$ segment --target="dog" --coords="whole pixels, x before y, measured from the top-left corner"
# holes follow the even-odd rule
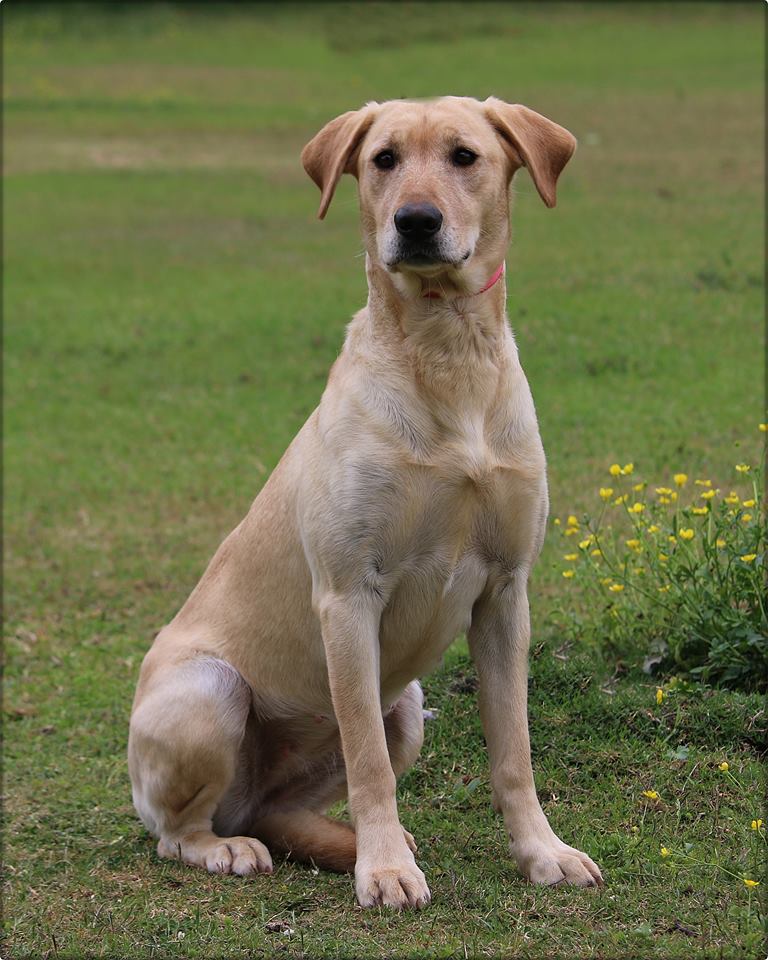
[[[548,506],[546,467],[533,402],[505,313],[504,259],[509,239],[509,185],[516,171],[525,166],[546,206],[555,206],[557,179],[577,146],[569,131],[523,105],[447,96],[436,100],[375,102],[331,120],[304,148],[301,162],[321,192],[319,218],[324,218],[342,173],[357,177],[369,292],[368,305],[354,316],[318,407],[299,432],[238,527],[225,539],[182,609],[158,635],[142,664],[130,723],[129,764],[136,812],[158,841],[158,854],[215,872],[247,875],[272,872],[271,851],[339,871],[354,871],[357,901],[363,906],[422,907],[431,899],[412,836],[399,824],[395,779],[415,762],[423,742],[423,700],[418,678],[433,668],[454,639],[465,632],[479,678],[479,707],[490,758],[494,807],[502,813],[516,866],[529,881],[600,886],[601,872],[587,855],[565,844],[552,831],[537,799],[531,765],[526,700],[530,628],[526,581],[543,542]],[[324,811],[347,797],[351,824],[329,818]]]

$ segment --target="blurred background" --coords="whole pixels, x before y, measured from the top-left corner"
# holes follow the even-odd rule
[[[10,740],[9,757],[18,764],[19,808],[35,830],[59,750],[82,759],[109,785],[123,821],[130,820],[123,762],[126,719],[140,658],[158,627],[175,613],[223,536],[235,525],[319,398],[349,318],[367,296],[353,180],[346,177],[324,223],[315,220],[319,194],[299,164],[302,146],[328,119],[371,100],[456,94],[524,103],[573,131],[580,147],[561,179],[557,209],[546,210],[524,170],[514,180],[513,240],[507,271],[508,313],[534,394],[549,464],[553,514],[563,516],[593,499],[610,463],[632,461],[645,477],[662,483],[677,469],[717,478],[757,452],[763,409],[763,8],[754,3],[616,3],[40,4],[9,1],[2,8],[4,63],[6,620],[12,666],[6,697],[25,737]],[[563,587],[550,538],[537,574],[533,616],[543,623],[548,599]],[[64,767],[76,809],[107,803]]]

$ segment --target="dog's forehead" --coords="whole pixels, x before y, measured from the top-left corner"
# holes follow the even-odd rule
[[[433,142],[439,139],[455,139],[464,136],[477,138],[492,133],[483,112],[483,104],[471,98],[445,97],[428,101],[389,101],[381,104],[378,114],[369,132],[368,141],[373,142],[385,139]]]

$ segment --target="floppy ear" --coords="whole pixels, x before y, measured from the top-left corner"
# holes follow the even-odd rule
[[[377,103],[369,103],[360,110],[347,112],[329,122],[303,149],[301,159],[306,172],[321,190],[321,199],[318,217],[323,220],[339,180],[344,172],[355,173],[354,157],[375,116]]]
[[[569,131],[523,105],[506,103],[490,96],[485,102],[486,117],[499,135],[506,150],[515,165],[515,169],[521,165],[527,168],[542,199],[548,207],[554,207],[556,202],[556,181],[575,150],[577,141]]]

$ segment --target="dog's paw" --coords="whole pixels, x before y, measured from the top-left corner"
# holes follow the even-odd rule
[[[358,863],[355,873],[355,883],[357,900],[362,907],[383,906],[401,910],[411,908],[421,908],[430,902],[431,895],[423,873],[414,862],[406,863],[397,866],[371,867]]]
[[[158,845],[158,854],[162,857],[180,859],[188,864],[205,868],[211,873],[232,874],[243,876],[249,876],[261,873],[273,873],[273,866],[271,856],[266,846],[258,839],[247,837],[221,838],[211,834],[204,837],[199,836],[177,842],[161,839]]]
[[[511,851],[522,874],[532,882],[553,886],[565,883],[585,887],[596,887],[604,885],[599,868],[586,854],[565,844],[556,837],[547,840],[511,843]]]

